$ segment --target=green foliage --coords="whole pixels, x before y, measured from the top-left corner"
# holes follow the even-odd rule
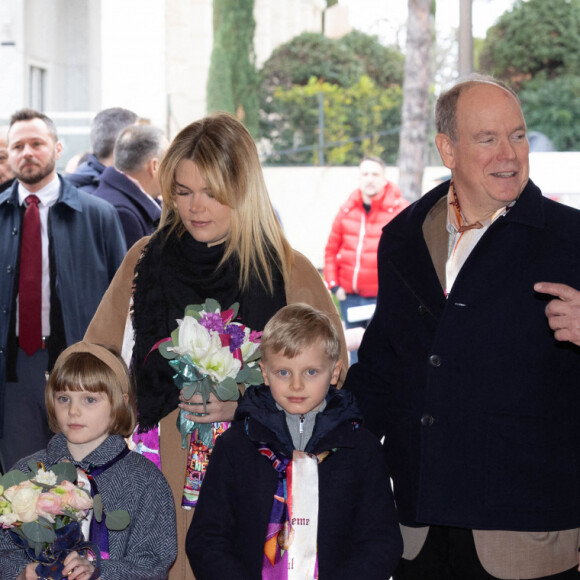
[[[379,134],[389,127],[398,127],[400,123],[400,111],[402,100],[402,89],[397,86],[385,89],[378,87],[367,75],[362,75],[357,83],[349,87],[342,87],[312,77],[306,86],[295,85],[289,89],[278,88],[274,96],[282,111],[288,128],[278,143],[291,140],[296,146],[318,144],[318,103],[319,93],[323,94],[324,112],[324,142],[336,144],[325,151],[325,160],[327,164],[336,165],[357,164],[365,154],[380,156],[388,162],[395,163],[398,147],[398,131],[394,129],[390,135]],[[311,150],[293,153],[272,160],[287,163],[318,164],[318,149]],[[357,141],[349,141],[353,136]]]
[[[380,155],[388,162],[395,162],[398,148],[398,128],[400,124],[401,90],[404,67],[404,57],[394,49],[381,45],[376,37],[354,31],[340,39],[329,39],[318,33],[303,33],[276,49],[261,71],[260,100],[260,133],[277,152],[302,146],[311,150],[269,157],[267,163],[318,163],[318,151],[311,148],[318,144],[319,92],[324,96],[324,143],[354,140],[325,150],[325,162],[332,164],[356,164],[365,153]],[[379,131],[391,131],[391,135],[379,135]]]
[[[549,79],[568,74],[580,74],[580,53],[578,49],[578,39],[580,35],[580,0],[519,0],[512,9],[501,16],[497,24],[488,30],[480,61],[481,70],[507,81],[517,89],[541,72]]]
[[[258,127],[258,99],[257,95],[258,79],[255,63],[254,43],[255,21],[253,16],[254,0],[213,0],[214,20],[214,42],[207,85],[207,111],[225,110],[237,115],[245,124],[252,134],[256,135]]]
[[[542,132],[552,140],[557,150],[562,151],[569,151],[580,150],[580,76],[568,76],[547,80],[541,76],[526,84],[526,88],[519,93],[528,127],[528,129]]]
[[[551,139],[559,151],[580,150],[580,52],[577,47],[580,34],[580,0],[519,0],[512,9],[503,15],[495,26],[489,29],[480,54],[479,69],[503,80],[518,91],[529,131],[541,131]]]

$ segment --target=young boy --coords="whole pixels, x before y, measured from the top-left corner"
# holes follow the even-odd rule
[[[264,385],[247,389],[238,407],[234,424],[216,441],[186,544],[188,557],[198,580],[224,578],[240,580],[267,579],[389,579],[402,553],[402,543],[388,475],[379,441],[361,426],[361,416],[350,393],[333,388],[340,374],[339,339],[328,317],[304,303],[283,307],[265,326],[261,344]]]

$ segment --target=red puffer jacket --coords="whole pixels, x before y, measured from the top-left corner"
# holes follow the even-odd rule
[[[329,289],[339,285],[348,293],[355,293],[365,297],[376,297],[378,290],[377,263],[377,251],[382,228],[410,203],[402,197],[400,188],[388,181],[383,192],[372,198],[370,211],[367,216],[364,208],[360,189],[355,190],[341,207],[333,223],[325,251],[324,277]]]

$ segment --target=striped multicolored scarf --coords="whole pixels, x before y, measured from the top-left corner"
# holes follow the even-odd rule
[[[317,552],[318,506],[318,466],[332,451],[326,451],[317,455],[294,450],[292,459],[277,456],[268,446],[260,445],[257,450],[268,459],[278,474],[278,482],[265,541],[262,575],[262,580],[302,580],[318,578]]]

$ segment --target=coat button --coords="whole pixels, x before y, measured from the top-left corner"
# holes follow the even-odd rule
[[[17,228],[13,228],[11,233],[12,233],[13,236],[17,235],[18,231],[18,229]]]
[[[425,426],[429,427],[433,425],[434,421],[434,419],[432,415],[426,414],[421,417],[421,422],[423,426]]]
[[[6,269],[7,273],[12,273],[13,270],[13,266],[12,265],[8,265]]]
[[[433,367],[437,367],[441,366],[441,358],[437,355],[431,355],[429,358],[429,362]]]
[[[9,309],[8,306],[3,306],[2,311],[4,314],[8,314],[9,313]]]
[[[427,313],[427,307],[422,304],[420,304],[418,308],[418,311],[420,315],[423,315]]]

